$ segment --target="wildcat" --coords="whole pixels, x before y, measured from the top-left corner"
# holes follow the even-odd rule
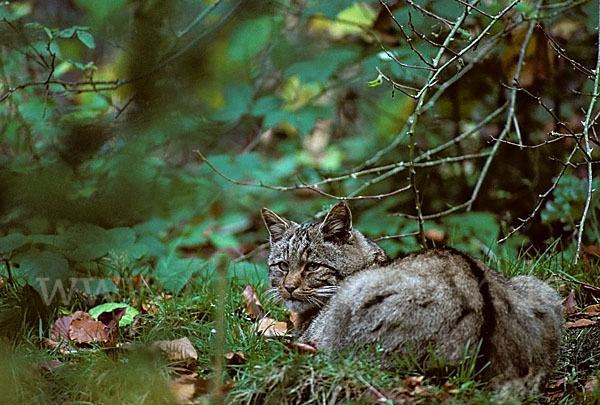
[[[321,223],[297,224],[263,207],[262,215],[270,236],[270,253],[268,259],[271,293],[291,311],[296,312],[295,331],[299,342],[315,342],[319,350],[330,352],[370,345],[378,345],[384,363],[409,354],[423,362],[432,348],[437,356],[452,364],[461,361],[467,346],[473,347],[481,340],[478,366],[485,365],[481,377],[490,381],[492,387],[515,393],[538,391],[542,383],[552,370],[558,357],[563,321],[561,299],[550,286],[534,277],[519,276],[508,279],[482,262],[452,248],[423,250],[392,261],[378,245],[353,228],[351,210],[343,203],[337,203]]]

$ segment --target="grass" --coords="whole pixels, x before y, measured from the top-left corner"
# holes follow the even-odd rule
[[[198,352],[198,361],[187,367],[187,372],[213,381],[223,352],[242,351],[245,360],[223,365],[223,370],[219,375],[226,384],[233,382],[235,387],[224,397],[224,403],[257,404],[339,403],[395,403],[405,401],[416,403],[497,403],[497,397],[483,384],[476,381],[473,358],[466,358],[459,368],[440,368],[438,374],[422,376],[419,365],[407,359],[399,359],[394,369],[383,369],[369,354],[369,348],[356,356],[349,352],[327,357],[323,354],[303,354],[289,345],[290,338],[267,338],[257,335],[254,321],[246,314],[241,294],[247,282],[243,277],[233,277],[220,287],[214,273],[196,278],[180,294],[170,297],[155,285],[125,290],[115,298],[141,308],[141,302],[153,302],[155,310],[141,315],[135,328],[121,330],[120,342],[134,342],[138,350],[93,347],[67,355],[45,348],[40,342],[48,335],[52,323],[60,314],[86,308],[84,300],[76,301],[70,308],[57,308],[43,313],[47,321],[23,323],[23,312],[31,312],[20,291],[3,286],[0,290],[0,322],[2,326],[0,350],[0,390],[6,403],[33,404],[164,404],[175,403],[167,382],[177,376],[177,370],[163,358],[144,348],[154,341],[188,337]],[[566,378],[553,392],[522,400],[526,403],[548,403],[575,404],[584,400],[600,404],[600,389],[586,393],[585,386],[592,376],[600,377],[600,326],[566,330],[558,364],[551,382]],[[591,304],[598,300],[583,288],[580,282],[600,284],[599,276],[589,269],[590,263],[572,266],[558,254],[545,252],[536,256],[523,255],[516,261],[501,262],[500,268],[507,274],[532,274],[547,280],[564,296],[574,290],[579,305]],[[254,285],[272,318],[286,320],[286,312],[261,294],[266,288],[266,277]],[[51,371],[44,370],[39,363],[58,359],[63,363]],[[195,401],[199,403],[213,402],[215,398],[200,395]],[[224,337],[222,349],[216,344],[222,332]]]

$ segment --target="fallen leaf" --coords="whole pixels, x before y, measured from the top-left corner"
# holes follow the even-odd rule
[[[577,313],[577,304],[574,292],[574,290],[572,290],[570,294],[563,300],[563,305],[565,309],[565,314],[568,316]]]
[[[83,344],[98,342],[108,342],[108,336],[105,330],[105,325],[101,322],[95,320],[88,313],[83,313],[83,315],[88,315],[72,321],[69,330],[69,336],[70,340]]]
[[[288,347],[300,353],[307,354],[313,354],[318,352],[317,348],[316,343],[312,342],[305,343],[295,342],[290,342],[285,344]]]
[[[255,290],[251,285],[247,285],[242,294],[242,296],[246,305],[246,313],[253,319],[258,319],[263,317],[265,313],[264,307],[260,301]]]
[[[588,292],[597,297],[600,297],[600,287],[597,287],[587,283],[581,283],[581,284],[584,290],[588,291]]]
[[[590,319],[582,318],[572,322],[567,322],[567,328],[577,328],[590,326],[594,325],[598,322]]]
[[[588,307],[584,310],[584,314],[593,316],[600,315],[600,304],[595,304]]]
[[[584,386],[585,390],[587,393],[591,393],[597,389],[598,385],[598,379],[594,377],[590,377],[586,382]]]
[[[555,400],[562,398],[565,394],[565,384],[567,381],[567,377],[562,377],[554,382],[547,385],[546,390],[545,390],[550,399]]]
[[[176,401],[183,404],[190,403],[200,395],[205,395],[210,392],[211,380],[188,376],[182,376],[174,380],[168,381],[168,386]]]
[[[119,307],[121,308],[116,308],[111,311],[103,312],[98,315],[97,320],[102,323],[105,327],[105,331],[108,336],[111,337],[111,340],[116,342],[118,335],[118,325],[128,309],[127,307]]]
[[[57,319],[54,324],[51,333],[51,337],[53,341],[57,342],[61,340],[66,341],[70,341],[69,333],[69,329],[71,324],[73,320],[79,317],[83,312],[81,311],[76,311],[76,312],[66,316],[62,316]]]
[[[437,229],[429,229],[424,231],[424,235],[426,239],[436,242],[443,242],[445,239],[445,235],[444,231]]]
[[[269,317],[262,317],[258,323],[258,332],[263,334],[264,337],[282,336],[287,333],[287,323],[283,322],[277,321]]]
[[[187,337],[184,337],[179,339],[173,340],[157,341],[152,343],[151,347],[160,349],[167,357],[169,361],[176,362],[190,363],[198,360],[198,355],[196,350]]]
[[[403,385],[405,390],[412,395],[417,395],[423,393],[424,390],[422,389],[421,384],[424,379],[424,376],[410,376],[404,379]]]
[[[289,319],[291,323],[295,326],[296,326],[296,322],[298,318],[298,313],[293,311],[288,311],[289,313]]]
[[[33,364],[34,368],[39,369],[50,372],[57,368],[63,364],[60,360],[55,359],[51,359],[53,360],[37,362]]]
[[[244,353],[240,351],[234,351],[236,352],[231,352],[224,354],[224,356],[226,360],[228,365],[242,365],[246,363],[246,359]]]
[[[600,247],[594,246],[587,246],[583,245],[582,248],[583,252],[584,252],[589,255],[593,255],[599,257],[600,257]]]

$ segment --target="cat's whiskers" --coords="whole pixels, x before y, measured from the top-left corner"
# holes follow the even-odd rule
[[[334,295],[335,295],[339,288],[339,286],[324,286],[316,288],[316,294],[320,297],[329,298]]]
[[[285,300],[281,296],[277,287],[269,287],[265,292],[266,295],[276,303],[279,304],[283,302]]]
[[[313,305],[314,305],[320,308],[324,306],[325,304],[325,303],[315,296],[306,296],[306,300]]]

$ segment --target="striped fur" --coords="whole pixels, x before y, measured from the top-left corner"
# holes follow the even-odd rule
[[[460,362],[467,346],[473,347],[481,340],[478,368],[483,368],[482,377],[495,387],[511,393],[536,392],[553,367],[557,359],[563,323],[560,299],[554,290],[545,283],[533,277],[520,276],[509,279],[470,256],[451,248],[424,250],[390,262],[377,245],[352,228],[350,211],[343,203],[334,206],[322,223],[298,224],[280,217],[271,211],[263,209],[263,217],[271,236],[271,250],[268,262],[272,294],[298,315],[296,327],[300,342],[316,342],[319,349],[328,352],[377,345],[384,361],[390,363],[396,357],[410,354],[427,365],[427,356],[432,348],[439,357],[451,363]]]

